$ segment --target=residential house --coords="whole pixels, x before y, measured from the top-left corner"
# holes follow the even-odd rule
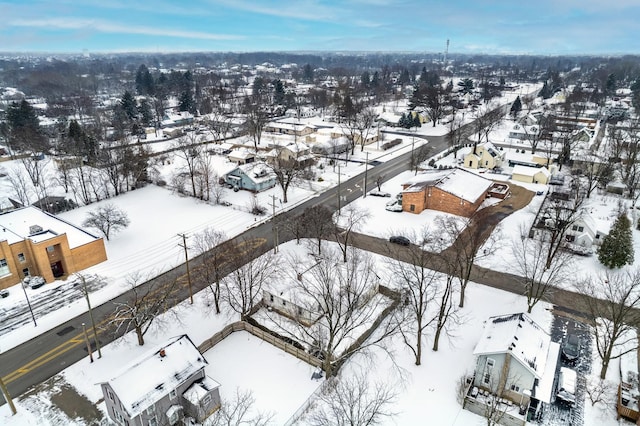
[[[223,176],[223,178],[226,184],[230,185],[236,191],[242,189],[248,190],[254,192],[260,192],[273,187],[277,184],[276,176],[266,164],[261,162],[256,162],[238,166]]]
[[[473,381],[473,387],[494,394],[523,407],[539,409],[542,401],[548,404],[551,400],[560,347],[559,343],[552,342],[548,333],[525,313],[518,313],[492,317],[487,320],[482,334],[475,348],[476,364]]]
[[[305,167],[313,163],[315,156],[310,153],[310,149],[306,144],[300,143],[291,143],[286,145],[274,145],[274,148],[265,155],[265,161],[270,164],[289,164],[289,162],[296,162],[300,167]]]
[[[123,370],[111,379],[100,384],[109,417],[118,425],[152,426],[182,424],[184,417],[191,417],[200,423],[208,417],[220,407],[219,384],[204,374],[208,362],[186,334],[171,339],[160,346],[146,353],[126,366]]]
[[[277,121],[275,122],[271,122],[266,125],[264,131],[267,132],[280,134],[291,135],[300,137],[309,135],[317,131],[317,127],[311,124],[301,123],[292,123],[281,121]]]
[[[174,127],[188,125],[194,122],[194,115],[186,111],[181,111],[173,113],[171,112],[166,113],[161,123],[161,127]]]
[[[595,245],[600,245],[604,237],[607,235],[610,228],[610,223],[607,221],[598,221],[590,214],[586,210],[581,212],[580,216],[574,221],[566,232],[565,235],[567,242],[573,245],[588,249],[590,249]]]
[[[411,212],[417,214],[426,209],[442,211],[461,216],[469,217],[474,214],[485,199],[492,185],[492,181],[469,171],[459,168],[443,170],[430,170],[417,175],[403,185],[402,202],[403,211]]]
[[[533,140],[539,136],[540,129],[538,125],[524,125],[517,123],[512,126],[509,132],[508,138],[519,140],[524,140],[528,141]]]
[[[620,381],[617,392],[617,401],[616,405],[618,418],[623,417],[634,422],[638,426],[640,423],[640,377],[638,373],[638,353],[635,349],[620,356]]]
[[[529,183],[542,184],[548,184],[551,177],[551,173],[549,171],[546,167],[532,167],[521,165],[515,165],[512,171],[512,175],[511,179],[517,181]]]
[[[239,148],[234,150],[227,155],[228,160],[239,165],[247,164],[252,163],[256,160],[256,154],[252,151],[245,148]]]
[[[5,288],[18,283],[26,276],[41,276],[49,283],[107,260],[103,239],[33,206],[28,206],[5,212],[0,215],[0,288]]]
[[[488,142],[484,144],[478,144],[475,148],[471,148],[470,152],[464,156],[464,163],[465,167],[474,169],[481,168],[494,169],[502,166],[505,156],[504,152],[499,150],[493,143]]]

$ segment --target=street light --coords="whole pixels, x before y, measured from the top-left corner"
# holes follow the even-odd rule
[[[89,355],[90,361],[92,364],[94,361],[92,352],[85,325],[85,323],[82,323],[82,327],[87,349]]]
[[[92,308],[90,301],[89,294],[88,290],[86,286],[86,278],[82,275],[80,275],[80,279],[82,283],[83,287],[83,292],[85,296],[88,305],[88,309],[90,317],[94,338],[98,354],[98,358],[101,358],[101,348],[99,343],[97,330],[95,324]]]
[[[37,323],[35,318],[33,310],[28,297],[24,283],[19,284],[22,286],[25,296],[28,306],[30,312],[35,326],[37,327]]]

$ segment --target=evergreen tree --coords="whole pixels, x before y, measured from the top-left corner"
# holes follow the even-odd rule
[[[34,108],[25,99],[19,102],[15,102],[8,107],[6,111],[6,119],[7,125],[5,129],[6,137],[8,145],[13,149],[33,151],[34,152],[44,152],[48,151],[49,145],[48,138],[45,137],[40,126],[38,117]]]
[[[179,99],[179,111],[187,111],[195,115],[195,104],[190,90],[185,90],[181,95]]]
[[[634,253],[632,237],[631,223],[625,213],[622,213],[616,220],[609,234],[603,239],[602,244],[598,252],[598,258],[601,263],[609,268],[619,268],[626,264],[632,264],[634,260]]]
[[[473,92],[474,88],[474,84],[472,79],[468,78],[465,78],[458,82],[459,91],[463,94],[470,94]]]
[[[420,117],[418,113],[417,113],[413,115],[412,123],[411,127],[421,128],[421,122]]]
[[[302,76],[304,81],[308,83],[312,82],[314,78],[314,71],[310,64],[306,64],[303,68],[303,74]]]
[[[127,118],[130,120],[136,120],[138,112],[136,102],[133,96],[130,91],[125,91],[120,101],[120,105]]]
[[[405,113],[402,113],[402,114],[397,124],[398,127],[405,128],[406,126],[407,121],[407,117]]]
[[[273,101],[274,105],[283,105],[285,102],[285,93],[284,86],[281,80],[277,79],[272,82],[272,84],[274,88],[274,92]]]
[[[447,93],[451,93],[453,90],[453,82],[454,81],[450,80],[449,81],[447,84],[446,89],[445,89]]]
[[[510,112],[514,119],[515,119],[518,114],[522,109],[522,105],[520,97],[518,96],[513,103],[511,107]]]
[[[139,105],[138,104],[138,109],[139,115],[141,119],[141,124],[145,126],[150,126],[153,119],[153,115],[150,104],[146,99],[142,99]]]
[[[410,83],[411,82],[411,78],[409,72],[407,68],[404,68],[401,73],[398,81],[401,85],[405,85]]]
[[[543,99],[547,99],[551,97],[553,95],[553,91],[552,90],[549,86],[546,81],[543,83],[543,87],[540,90],[538,94],[538,96],[542,97]]]
[[[154,94],[154,83],[153,78],[150,73],[147,67],[143,64],[137,69],[135,80],[136,90],[139,95],[150,95]]]

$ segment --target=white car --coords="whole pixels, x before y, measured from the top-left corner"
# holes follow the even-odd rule
[[[388,211],[397,212],[401,212],[403,211],[402,206],[402,204],[396,201],[396,202],[390,204],[388,202],[385,208]]]
[[[386,192],[375,189],[369,192],[370,197],[371,196],[384,197],[391,197],[391,194]]]

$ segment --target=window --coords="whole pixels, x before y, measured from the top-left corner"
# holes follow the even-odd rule
[[[411,204],[410,206],[410,210],[411,212],[415,211],[415,205]]]
[[[19,253],[17,256],[18,259],[21,263],[26,261],[26,259],[24,253]]]
[[[492,371],[496,361],[490,358],[486,359],[485,369],[483,377],[483,383],[486,384],[490,384],[491,380]]]
[[[600,239],[600,234],[596,234],[595,239]]]
[[[511,385],[511,390],[517,392],[521,391],[520,390],[519,386],[515,385]]]
[[[47,252],[49,253],[53,253],[55,249],[55,247],[53,246],[48,246],[46,249]]]
[[[29,268],[23,268],[22,272],[24,277],[26,277],[30,275],[29,270]]]
[[[114,401],[114,397],[112,392],[110,391],[108,391],[108,395],[111,400]]]
[[[146,409],[146,413],[147,415],[151,415],[154,414],[155,410],[154,404],[153,404]]]
[[[10,270],[7,263],[6,259],[0,259],[0,276],[8,275],[10,274]]]
[[[155,417],[153,417],[148,420],[148,425],[151,426],[156,426],[158,425],[157,420]]]
[[[210,403],[212,398],[210,394],[206,394],[202,400],[202,404],[206,406],[207,405]]]
[[[576,231],[578,228],[578,226],[577,225],[573,225],[572,228],[572,230]]]
[[[270,302],[272,302],[273,304],[274,300],[274,297],[271,293],[270,298]]]
[[[175,399],[177,395],[175,388],[174,390],[171,390],[169,396],[171,400]]]
[[[578,231],[580,232],[584,231],[584,227],[582,226],[578,226]]]

